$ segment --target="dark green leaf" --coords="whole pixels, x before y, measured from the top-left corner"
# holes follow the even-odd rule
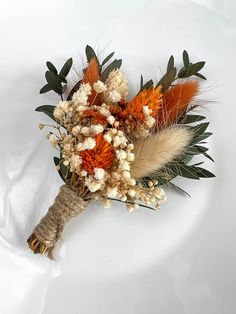
[[[214,160],[210,155],[205,152],[201,153],[207,158],[213,162],[214,162]]]
[[[44,105],[37,107],[35,110],[35,111],[44,113],[45,114],[55,121],[55,119],[53,115],[53,114],[55,107],[56,106],[48,105]]]
[[[178,167],[178,175],[179,175],[186,178],[195,179],[199,179],[198,171],[195,169],[196,167],[183,164],[179,164]]]
[[[169,59],[167,66],[167,73],[172,69],[174,68],[174,58],[172,54],[171,57]]]
[[[73,95],[79,88],[81,84],[81,81],[80,81],[76,83],[70,92],[67,98],[67,101],[71,100],[73,96]]]
[[[204,152],[208,151],[208,148],[200,146],[191,146],[193,147],[188,147],[186,151],[186,154],[195,155],[202,154]]]
[[[209,132],[206,132],[198,136],[194,137],[194,138],[191,143],[191,145],[193,145],[201,142],[205,139],[211,136],[213,133]]]
[[[52,90],[50,86],[50,85],[47,84],[40,89],[40,94],[42,94],[48,92]]]
[[[71,68],[73,63],[73,59],[71,58],[69,58],[65,63],[62,68],[59,74],[61,76],[65,78],[68,74]]]
[[[204,146],[198,145],[194,145],[196,146],[192,146],[198,149],[200,153],[201,152],[202,153],[207,151],[210,149]]]
[[[47,61],[46,64],[49,70],[55,74],[57,74],[58,73],[56,67],[49,61]]]
[[[169,70],[161,79],[157,84],[157,86],[163,85],[162,86],[162,90],[164,91],[168,89],[171,85],[175,79],[176,77],[176,69],[175,67],[170,69]]]
[[[209,125],[209,122],[205,122],[207,123],[202,123],[197,125],[193,127],[192,128],[193,131],[195,135],[199,136],[199,135],[203,134]]]
[[[52,158],[54,159],[54,164],[55,162],[56,168],[60,163],[60,159],[57,157]],[[65,180],[61,171],[61,169],[59,169],[58,172],[62,180],[65,182]],[[60,166],[61,168],[61,165]]]
[[[88,63],[89,63],[94,57],[99,65],[99,61],[96,54],[94,50],[91,46],[87,45],[85,51]]]
[[[143,90],[143,85],[144,81],[143,80],[143,76],[141,74],[140,85],[140,91]]]
[[[185,115],[183,119],[181,119],[179,123],[182,124],[189,124],[193,123],[198,122],[205,119],[206,117],[199,115]]]
[[[199,177],[206,178],[216,177],[215,176],[215,175],[209,171],[203,168],[197,167],[195,167],[197,170]]]
[[[101,77],[102,81],[105,81],[108,77],[111,71],[115,69],[119,69],[121,67],[122,61],[121,59],[115,59],[111,64],[107,66],[107,67],[103,72]]]
[[[207,80],[206,77],[199,73],[196,73],[195,76],[204,80]]]
[[[189,65],[189,58],[188,54],[186,50],[184,50],[183,53],[183,63],[186,69]]]
[[[113,57],[114,53],[115,52],[113,52],[109,54],[103,61],[101,65],[103,66],[104,65]]]
[[[147,89],[146,90],[150,89],[153,85],[153,80],[150,80],[144,84],[141,90]]]
[[[56,93],[61,94],[62,92],[62,84],[61,84],[59,76],[55,75],[53,72],[47,71],[46,70],[45,76],[49,86],[52,87],[50,88],[56,92]]]
[[[66,83],[67,83],[67,82],[66,78],[61,75],[59,75],[59,78],[61,82]]]
[[[69,173],[69,168],[68,166],[64,166],[62,161],[63,161],[61,157],[61,159],[57,157],[54,157],[54,162],[56,166],[60,165],[60,169],[58,171],[60,176],[65,183],[66,179],[68,179]]]
[[[204,163],[205,162],[200,162],[198,163],[192,165],[194,166],[198,166]]]
[[[205,63],[204,61],[201,61],[194,64],[191,64],[187,67],[182,68],[179,72],[178,75],[179,78],[185,78],[189,77],[193,75],[195,75],[204,67]]]

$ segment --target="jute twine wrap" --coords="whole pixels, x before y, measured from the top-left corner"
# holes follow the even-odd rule
[[[56,243],[59,239],[63,230],[65,224],[71,218],[76,216],[83,212],[88,202],[84,200],[80,197],[67,186],[63,185],[60,189],[60,191],[55,200],[53,205],[49,209],[46,215],[42,218],[40,222],[35,228],[32,234],[27,241],[29,246],[34,253],[47,254],[49,258],[53,258],[52,255],[54,247]]]

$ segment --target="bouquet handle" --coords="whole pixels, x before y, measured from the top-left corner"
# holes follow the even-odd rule
[[[88,201],[83,200],[78,194],[71,190],[71,188],[66,185],[60,187],[60,191],[55,200],[53,204],[48,210],[46,214],[35,228],[30,236],[27,241],[29,248],[36,254],[47,255],[51,259],[53,259],[53,252],[55,245],[60,238],[65,225],[67,221],[83,212],[87,205]]]

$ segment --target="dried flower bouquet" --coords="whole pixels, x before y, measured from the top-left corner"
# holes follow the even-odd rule
[[[68,93],[67,78],[73,64],[72,57],[67,61],[59,72],[51,62],[47,62],[47,70],[45,74],[47,83],[39,92],[43,93],[53,91],[60,95],[61,101],[55,106],[46,105],[38,107],[36,111],[43,112],[53,120],[52,130],[56,132],[48,132],[48,138],[51,143],[59,152],[59,157],[54,158],[55,165],[64,183],[54,203],[36,227],[28,240],[28,244],[34,253],[46,254],[52,259],[53,249],[60,236],[66,222],[71,218],[81,213],[91,201],[101,199],[104,207],[109,207],[112,200],[122,201],[130,212],[141,206],[159,210],[161,204],[166,201],[166,195],[162,186],[167,184],[180,191],[185,192],[171,181],[178,176],[196,179],[203,177],[213,177],[213,174],[200,166],[202,163],[189,164],[194,155],[202,155],[213,161],[207,153],[204,140],[213,133],[206,132],[209,123],[197,123],[206,118],[201,115],[190,113],[199,106],[196,99],[200,86],[200,79],[206,79],[199,71],[204,67],[205,62],[190,63],[187,51],[183,51],[183,66],[178,72],[174,62],[174,56],[170,57],[165,74],[156,85],[151,79],[145,83],[141,75],[140,89],[134,97],[129,100],[127,79],[120,70],[122,60],[118,59],[112,60],[114,53],[109,54],[101,63],[91,46],[86,46],[87,65],[82,74],[81,78]],[[51,125],[39,124],[40,129]]]

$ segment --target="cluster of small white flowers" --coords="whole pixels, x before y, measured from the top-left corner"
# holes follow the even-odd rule
[[[104,207],[108,208],[110,204],[109,198],[115,198],[125,202],[129,211],[138,208],[138,201],[145,203],[148,206],[155,203],[155,207],[159,208],[161,202],[165,201],[166,196],[163,190],[150,183],[147,188],[141,186],[131,175],[131,164],[135,158],[133,151],[134,146],[129,140],[120,126],[120,122],[111,113],[110,108],[111,102],[114,103],[127,96],[127,82],[122,73],[118,70],[113,70],[104,84],[100,81],[95,82],[92,87],[89,83],[82,83],[76,93],[74,93],[72,100],[59,102],[54,111],[54,116],[58,124],[62,126],[66,129],[66,133],[60,132],[60,137],[56,137],[53,133],[49,135],[49,140],[54,147],[60,145],[64,165],[70,167],[70,171],[76,173],[84,186],[96,197],[99,195],[103,200]],[[82,154],[88,154],[85,151],[93,150],[96,146],[96,137],[102,135],[104,139],[114,149],[113,160],[108,169],[104,169],[99,167],[87,172],[83,162]],[[147,132],[153,125],[153,119],[151,115],[151,111],[147,106],[143,106],[143,112],[145,119],[144,126],[139,128],[139,132]],[[87,103],[90,94],[91,95],[92,89],[97,93],[102,93],[104,101],[100,106]],[[104,118],[104,122],[96,123],[83,115],[85,110],[93,111]]]
[[[83,143],[83,150],[84,150],[88,149],[89,150],[93,149],[96,145],[96,142],[93,138],[89,137],[85,139]]]
[[[143,111],[145,118],[144,125],[148,127],[146,128],[152,128],[154,125],[156,121],[156,119],[155,118],[151,116],[152,110],[147,106],[143,106]]]
[[[104,93],[104,101],[107,103],[113,102],[117,102],[121,99],[125,99],[127,97],[128,91],[128,86],[127,81],[125,77],[122,72],[118,69],[114,69],[109,75],[106,81],[105,82],[107,89]]]
[[[113,103],[117,102],[121,100],[121,96],[120,93],[115,90],[111,90],[113,91],[109,91],[107,94],[108,103],[109,102],[113,102]]]
[[[107,86],[101,81],[99,80],[93,84],[93,87],[96,92],[99,93],[105,92],[107,90]]]
[[[78,91],[74,93],[72,99],[75,105],[85,106],[87,105],[88,97],[91,93],[92,88],[91,87],[89,83],[82,83]]]
[[[111,114],[109,109],[110,107],[105,103],[103,103],[100,107],[99,105],[98,112],[100,113],[106,117],[109,117]]]

